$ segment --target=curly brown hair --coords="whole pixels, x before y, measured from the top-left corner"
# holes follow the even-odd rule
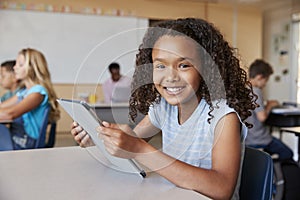
[[[213,117],[211,114],[215,107],[212,102],[216,100],[226,99],[228,106],[234,109],[239,115],[242,121],[249,127],[252,126],[245,121],[247,117],[251,115],[250,111],[256,108],[255,97],[250,83],[247,79],[247,73],[240,66],[239,60],[235,55],[234,49],[224,39],[222,35],[213,25],[202,19],[188,18],[166,21],[157,24],[153,27],[149,27],[143,39],[142,43],[139,47],[139,51],[136,57],[136,64],[132,84],[132,92],[130,100],[130,118],[134,121],[139,112],[145,115],[147,114],[151,105],[160,102],[161,96],[156,89],[153,82],[152,50],[156,41],[164,35],[189,37],[199,44],[199,54],[201,62],[201,66],[199,72],[201,76],[200,85],[197,94],[200,98],[205,99],[209,106],[209,122]]]

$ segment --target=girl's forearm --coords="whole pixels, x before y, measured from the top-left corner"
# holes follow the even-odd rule
[[[179,187],[196,191],[210,197],[214,199],[230,199],[235,187],[235,182],[233,183],[231,178],[215,170],[209,170],[193,166],[175,159],[167,155],[148,144],[143,147],[142,153],[137,154],[135,158],[138,162],[145,166],[151,171],[155,172],[167,179],[171,182]]]

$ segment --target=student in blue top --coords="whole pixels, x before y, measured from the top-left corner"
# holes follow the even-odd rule
[[[221,34],[212,24],[200,19],[187,18],[162,22],[154,27],[150,27],[145,35],[136,58],[136,65],[132,83],[132,92],[130,102],[130,118],[135,119],[139,111],[147,116],[132,130],[128,125],[103,122],[103,126],[98,127],[99,139],[103,141],[107,151],[113,155],[125,158],[132,158],[152,171],[154,171],[180,187],[197,191],[213,199],[239,199],[240,170],[242,165],[244,149],[244,142],[249,124],[245,120],[250,115],[250,111],[256,108],[255,99],[251,85],[247,80],[246,72],[241,68],[234,49],[230,47]],[[84,130],[74,121],[71,132],[77,142],[82,146],[88,146],[94,144]],[[159,150],[147,143],[147,139],[160,132],[162,130],[162,150]]]
[[[59,119],[60,114],[56,100],[56,95],[52,85],[50,75],[45,57],[42,53],[34,49],[27,48],[20,51],[17,57],[16,64],[14,67],[16,78],[24,84],[24,89],[19,92],[14,96],[6,101],[0,104],[0,120],[13,120],[13,123],[10,124],[9,128],[2,124],[0,126],[0,150],[16,150],[33,148],[39,136],[39,131],[43,123],[41,119],[45,111],[49,106],[51,107],[49,116],[49,120],[54,121]]]

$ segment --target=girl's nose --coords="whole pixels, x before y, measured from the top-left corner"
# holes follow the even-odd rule
[[[166,72],[166,76],[165,74],[166,80],[168,82],[175,82],[180,80],[178,73],[178,72],[177,70],[173,68],[169,68]]]

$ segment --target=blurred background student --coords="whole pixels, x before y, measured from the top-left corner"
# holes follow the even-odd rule
[[[270,77],[273,72],[271,65],[263,60],[257,59],[250,65],[249,70],[249,80],[253,87],[253,92],[257,95],[258,99],[257,98],[256,102],[259,106],[253,111],[251,116],[246,120],[254,126],[249,129],[246,139],[246,145],[256,148],[262,148],[270,154],[278,154],[279,160],[283,160],[292,159],[293,153],[291,149],[280,140],[276,138],[271,135],[270,130],[264,123],[266,120],[271,109],[279,105],[279,102],[275,100],[268,100],[264,105],[263,89],[266,85]]]
[[[103,83],[102,88],[104,93],[105,103],[119,102],[128,101],[130,94],[130,89],[131,79],[128,77],[120,73],[120,66],[119,64],[114,62],[109,65],[109,71],[111,75],[112,76]],[[124,100],[122,99],[124,96]]]
[[[34,148],[36,142],[39,137],[40,130],[43,123],[42,116],[50,106],[49,120],[54,121],[58,120],[60,116],[60,112],[56,101],[57,97],[52,85],[50,75],[45,57],[42,53],[34,49],[27,48],[20,51],[17,57],[16,64],[14,68],[16,78],[24,83],[24,89],[20,91],[13,97],[0,104],[0,120],[13,120],[8,129],[5,125],[0,124],[0,150],[17,150]]]
[[[20,81],[16,79],[14,71],[14,67],[16,63],[16,61],[14,60],[8,60],[10,61],[6,61],[1,64],[0,73],[0,83],[3,89],[7,90],[6,91],[0,98],[0,102],[2,102],[10,98],[16,94],[22,87],[20,87]]]

